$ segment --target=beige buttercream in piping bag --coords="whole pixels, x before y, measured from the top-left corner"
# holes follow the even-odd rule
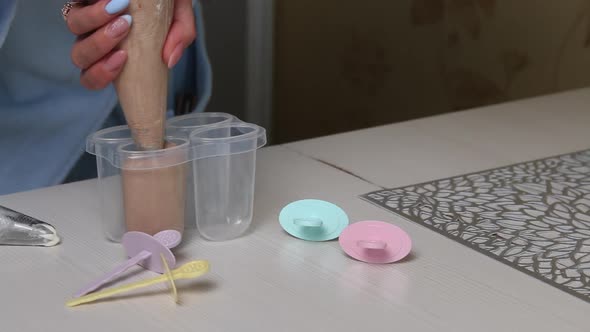
[[[162,58],[162,51],[170,26],[174,9],[174,0],[131,0],[129,6],[129,12],[133,19],[133,24],[127,37],[122,43],[120,47],[128,52],[128,59],[120,75],[115,81],[115,86],[123,111],[132,133],[134,140],[140,149],[149,150],[163,149],[164,145],[164,132],[166,108],[167,104],[168,68]]]
[[[139,150],[157,150],[173,146],[164,142],[167,101],[168,74],[169,70],[162,57],[162,51],[170,26],[174,9],[174,0],[130,0],[129,12],[133,19],[133,25],[128,36],[120,47],[128,52],[128,59],[121,74],[115,82],[119,100],[136,145]],[[173,229],[182,232],[184,227],[185,164],[161,167],[148,170],[142,169],[142,163],[151,163],[150,158],[133,160],[127,160],[122,173],[124,206],[127,231],[141,231],[152,235],[162,230]],[[167,160],[176,156],[153,156],[153,158],[165,158],[161,160],[165,165]]]

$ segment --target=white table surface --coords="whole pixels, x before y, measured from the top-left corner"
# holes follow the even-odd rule
[[[1,197],[1,204],[55,224],[64,242],[55,248],[31,248],[3,247],[0,251],[0,331],[298,331],[590,331],[589,304],[431,231],[363,201],[357,196],[383,187],[395,187],[582,149],[590,147],[590,89],[408,122],[263,149],[259,151],[254,226],[249,234],[235,241],[212,243],[191,235],[177,252],[181,263],[190,259],[208,259],[211,264],[211,272],[197,281],[179,282],[182,305],[175,306],[163,286],[145,295],[130,296],[74,308],[65,308],[64,303],[74,291],[121,260],[123,253],[120,246],[106,241],[101,233],[94,180]],[[391,222],[407,230],[415,242],[411,258],[400,263],[388,265],[369,265],[349,259],[340,249],[337,242],[311,243],[291,238],[280,229],[277,218],[280,209],[291,201],[305,198],[325,199],[344,207],[352,221],[375,219]]]

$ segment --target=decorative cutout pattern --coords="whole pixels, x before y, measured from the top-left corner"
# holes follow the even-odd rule
[[[563,155],[437,181],[388,190],[383,190],[363,195],[364,199],[451,238],[580,298],[590,303],[590,149],[586,151]]]

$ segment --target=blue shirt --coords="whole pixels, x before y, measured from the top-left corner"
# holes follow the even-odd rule
[[[70,50],[75,38],[67,29],[60,12],[64,0],[0,0],[0,195],[42,187],[61,183],[84,152],[85,140],[88,135],[101,128],[117,104],[117,96],[112,85],[102,91],[89,91],[79,84],[79,70],[71,63]],[[211,91],[211,70],[204,43],[204,30],[199,1],[194,5],[199,38],[185,53],[171,74],[169,108],[176,91],[185,91],[188,87],[197,97],[198,103],[194,112],[203,111],[209,99]]]

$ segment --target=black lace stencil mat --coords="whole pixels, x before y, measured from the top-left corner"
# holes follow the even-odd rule
[[[362,198],[410,220],[423,225],[448,237],[582,299],[590,303],[590,150],[528,162],[461,176],[389,190],[382,190],[366,194]]]

